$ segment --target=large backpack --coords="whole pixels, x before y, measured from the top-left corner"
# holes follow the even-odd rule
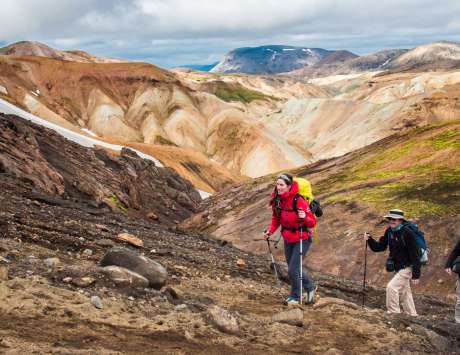
[[[420,261],[422,265],[424,265],[428,263],[428,247],[426,242],[424,233],[419,229],[418,225],[411,221],[406,221],[405,223],[404,221],[404,226],[408,228],[414,233],[417,245],[419,249]]]
[[[312,191],[311,184],[308,180],[303,178],[295,177],[294,181],[298,183],[298,195],[294,198],[293,205],[293,210],[297,210],[297,201],[299,195],[305,199],[309,203],[311,211],[318,217],[320,217],[324,214],[321,207],[319,201],[315,200],[314,196]]]

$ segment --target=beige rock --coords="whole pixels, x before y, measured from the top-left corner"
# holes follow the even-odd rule
[[[238,259],[236,262],[237,266],[242,267],[246,266],[246,262],[242,259]]]
[[[155,213],[151,212],[147,214],[147,218],[148,218],[155,221],[158,220],[158,217]]]
[[[72,284],[78,287],[88,287],[95,283],[96,281],[93,277],[85,276],[87,277],[75,278],[77,279],[72,279]]]
[[[236,317],[226,310],[217,306],[212,306],[214,307],[209,308],[207,314],[209,323],[215,326],[219,330],[225,333],[234,334],[238,333],[240,330],[237,319]]]
[[[272,321],[275,322],[283,323],[295,326],[303,326],[303,311],[298,308],[294,308],[289,310],[280,312],[272,316]]]
[[[139,247],[143,247],[144,245],[143,241],[140,239],[131,234],[127,233],[122,233],[117,236],[117,239],[128,243],[134,246]]]
[[[116,266],[108,266],[101,268],[101,272],[111,279],[114,283],[120,286],[128,287],[146,287],[149,285],[149,281],[141,275],[137,273],[122,267]]]
[[[60,264],[60,259],[56,257],[52,257],[54,258],[48,258],[43,261],[46,266],[50,267],[54,267]]]
[[[0,281],[7,281],[8,279],[8,268],[4,266],[0,266]]]

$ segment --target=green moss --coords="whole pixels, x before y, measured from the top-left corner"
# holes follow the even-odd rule
[[[177,145],[169,140],[160,135],[156,135],[155,138],[154,143],[156,144],[165,145],[176,146],[177,148]]]
[[[126,206],[122,203],[116,195],[112,195],[110,198],[111,201],[120,209],[124,211],[128,210],[127,209]]]
[[[441,150],[449,148],[460,149],[460,142],[459,131],[455,129],[449,129],[440,134],[433,137],[432,140],[433,146],[435,150]]]
[[[213,82],[210,91],[215,95],[224,101],[229,102],[240,102],[249,103],[255,100],[261,100],[276,99],[276,98],[264,94],[260,92],[248,89],[239,84],[229,84],[225,82],[221,81]]]
[[[433,172],[432,182],[428,184],[425,179],[418,177],[414,180],[402,180],[370,188],[366,188],[346,194],[329,197],[327,201],[332,202],[351,199],[355,199],[364,202],[369,203],[383,210],[396,207],[400,207],[406,211],[412,216],[429,215],[443,215],[448,213],[452,213],[456,214],[460,213],[460,168],[455,169],[444,169],[437,172]]]
[[[17,105],[16,101],[12,98],[9,96],[2,93],[0,93],[0,98],[10,103]]]

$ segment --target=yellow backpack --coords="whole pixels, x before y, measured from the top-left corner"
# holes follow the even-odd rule
[[[314,200],[314,196],[312,192],[311,183],[307,179],[296,177],[294,177],[294,181],[298,183],[299,191],[298,189],[298,194],[301,195],[304,199],[310,203]]]

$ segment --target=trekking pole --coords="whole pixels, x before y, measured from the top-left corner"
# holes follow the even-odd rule
[[[278,286],[279,284],[279,280],[280,282],[279,275],[277,270],[277,266],[275,261],[274,256],[272,252],[269,239],[267,239],[267,243],[269,251],[271,258],[271,263],[272,263],[275,274],[275,276],[277,280]]]
[[[364,266],[363,283],[362,302],[362,307],[366,306],[365,305],[365,299],[366,283],[367,265],[367,253],[368,243],[366,239],[365,241],[365,245],[364,262]],[[367,233],[368,232],[364,233],[367,234]]]
[[[271,265],[273,265],[273,269],[277,280],[277,284],[280,288],[281,286],[281,284],[279,275],[276,262],[270,245],[270,241],[269,238],[264,238],[262,239],[254,239],[257,240],[261,240],[259,241],[265,240],[267,243],[268,248],[270,256],[271,256]]]
[[[299,246],[300,266],[300,305],[302,305],[303,287],[303,235],[302,225],[300,225],[300,242]]]

